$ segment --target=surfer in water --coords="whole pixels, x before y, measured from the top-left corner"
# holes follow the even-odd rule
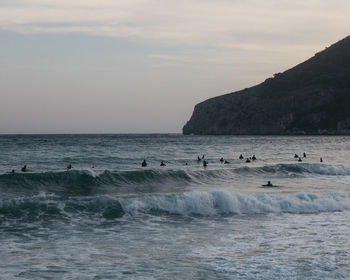
[[[230,162],[226,160],[225,159],[224,164],[229,164]]]
[[[322,156],[320,159],[321,164],[323,161]]]
[[[146,160],[144,159],[141,165],[142,167],[146,167],[147,165]]]
[[[166,166],[166,165],[162,160],[160,166]]]
[[[207,161],[205,159],[203,162],[203,167],[207,167]]]
[[[223,157],[221,157],[220,162],[223,163],[224,161]]]
[[[246,163],[250,163],[251,161],[248,157],[246,160]]]
[[[263,185],[265,187],[273,187],[274,185],[270,182],[272,181],[268,181],[267,184]]]
[[[27,168],[27,165],[24,165],[21,169],[22,172],[26,172]]]
[[[253,154],[252,160],[256,160],[256,156],[254,155]]]
[[[197,160],[199,163],[201,160],[201,159],[198,155]]]
[[[306,153],[304,151],[303,156],[305,159],[306,157]]]
[[[72,165],[70,163],[67,167],[67,171],[68,170],[72,169]]]
[[[300,157],[296,154],[295,153],[294,158],[298,158]]]
[[[302,162],[302,160],[299,156],[298,162]]]
[[[242,154],[239,156],[240,161],[241,160],[244,158]]]

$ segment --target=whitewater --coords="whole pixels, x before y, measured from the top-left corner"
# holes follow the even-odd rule
[[[350,222],[350,136],[186,136],[175,134],[97,135],[0,135],[0,279],[348,279],[350,274]],[[249,162],[239,159],[240,153],[245,157],[257,156],[257,160]],[[262,187],[270,180],[274,187]],[[143,160],[147,160],[147,167],[140,167]],[[295,154],[301,156],[302,162],[296,161]],[[221,156],[230,163],[220,163]],[[208,161],[208,166],[203,168],[203,160]],[[20,171],[27,164],[26,172]],[[74,168],[67,170],[69,163]],[[160,166],[162,160],[167,166]]]

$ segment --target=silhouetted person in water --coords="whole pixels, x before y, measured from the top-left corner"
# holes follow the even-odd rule
[[[160,166],[166,166],[166,165],[162,160]]]
[[[300,157],[296,154],[295,153],[294,158],[298,158]]]
[[[242,154],[239,156],[240,161],[241,160],[244,158]]]
[[[202,159],[204,159],[204,157],[206,156],[202,155]]]
[[[224,164],[229,164],[230,162],[226,160],[225,159]]]
[[[188,164],[186,161],[185,165],[187,166]]]
[[[305,159],[306,157],[306,153],[304,151],[303,156]]]
[[[250,163],[251,162],[249,158],[247,158],[246,161],[246,163]]]
[[[203,164],[204,165],[202,166],[207,167],[207,163],[204,159]]]
[[[220,160],[221,163],[225,162],[224,161],[223,156]]]
[[[11,172],[13,175],[15,172],[15,170],[13,168]]]
[[[252,160],[256,160],[255,154],[254,156],[253,154]]]
[[[72,169],[72,165],[70,163],[67,167],[67,171],[68,170]]]
[[[322,156],[320,159],[321,164],[323,161]]]
[[[142,167],[146,167],[147,165],[146,160],[143,160],[142,164],[141,165]]]
[[[302,160],[299,156],[298,162],[302,162]]]
[[[267,184],[266,184],[262,186],[272,187],[274,185],[269,181],[268,180]]]
[[[27,166],[25,164],[21,169],[22,172],[26,172],[27,168]]]
[[[202,160],[201,159],[198,155],[197,160],[198,162]]]

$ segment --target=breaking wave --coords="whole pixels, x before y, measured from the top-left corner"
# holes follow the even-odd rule
[[[261,194],[246,194],[223,191],[194,191],[189,193],[169,195],[152,195],[129,199],[128,197],[120,200],[122,207],[126,213],[148,212],[153,211],[160,211],[172,214],[187,215],[205,215],[236,214],[240,215],[245,214],[293,213],[308,213],[350,210],[350,194],[334,193],[319,194],[309,193],[299,193],[283,196],[284,195]]]
[[[266,214],[275,213],[310,213],[343,211],[350,210],[350,194],[340,193],[326,193],[322,194],[308,193],[299,193],[287,195],[257,194],[244,194],[218,190],[216,191],[194,191],[180,194],[125,196],[72,197],[64,199],[54,195],[47,195],[43,194],[30,197],[9,198],[0,200],[0,223],[6,220],[12,220],[30,222],[45,219],[56,219],[69,220],[75,217],[81,220],[94,218],[115,219],[126,215],[131,216],[143,214],[156,215],[205,216]]]
[[[302,163],[298,164],[280,164],[268,166],[261,167],[256,169],[264,172],[273,173],[281,172],[286,173],[307,173],[321,175],[327,175],[334,176],[338,175],[345,176],[350,176],[350,166],[342,165],[332,165],[313,163]]]

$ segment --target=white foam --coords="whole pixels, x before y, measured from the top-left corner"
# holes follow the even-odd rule
[[[139,212],[162,211],[173,214],[187,215],[196,214],[209,216],[219,214],[257,214],[280,213],[304,213],[327,212],[350,210],[350,194],[336,193],[315,194],[311,193],[300,193],[288,195],[254,194],[244,194],[218,190],[216,191],[195,191],[183,194],[169,195],[149,195],[140,197],[126,198],[121,199],[120,202],[124,211],[131,214]]]
[[[350,175],[350,166],[344,165],[336,165],[316,164],[310,164],[306,163],[300,165],[302,169],[306,171],[307,172],[314,173],[322,175],[341,175],[346,176]]]

